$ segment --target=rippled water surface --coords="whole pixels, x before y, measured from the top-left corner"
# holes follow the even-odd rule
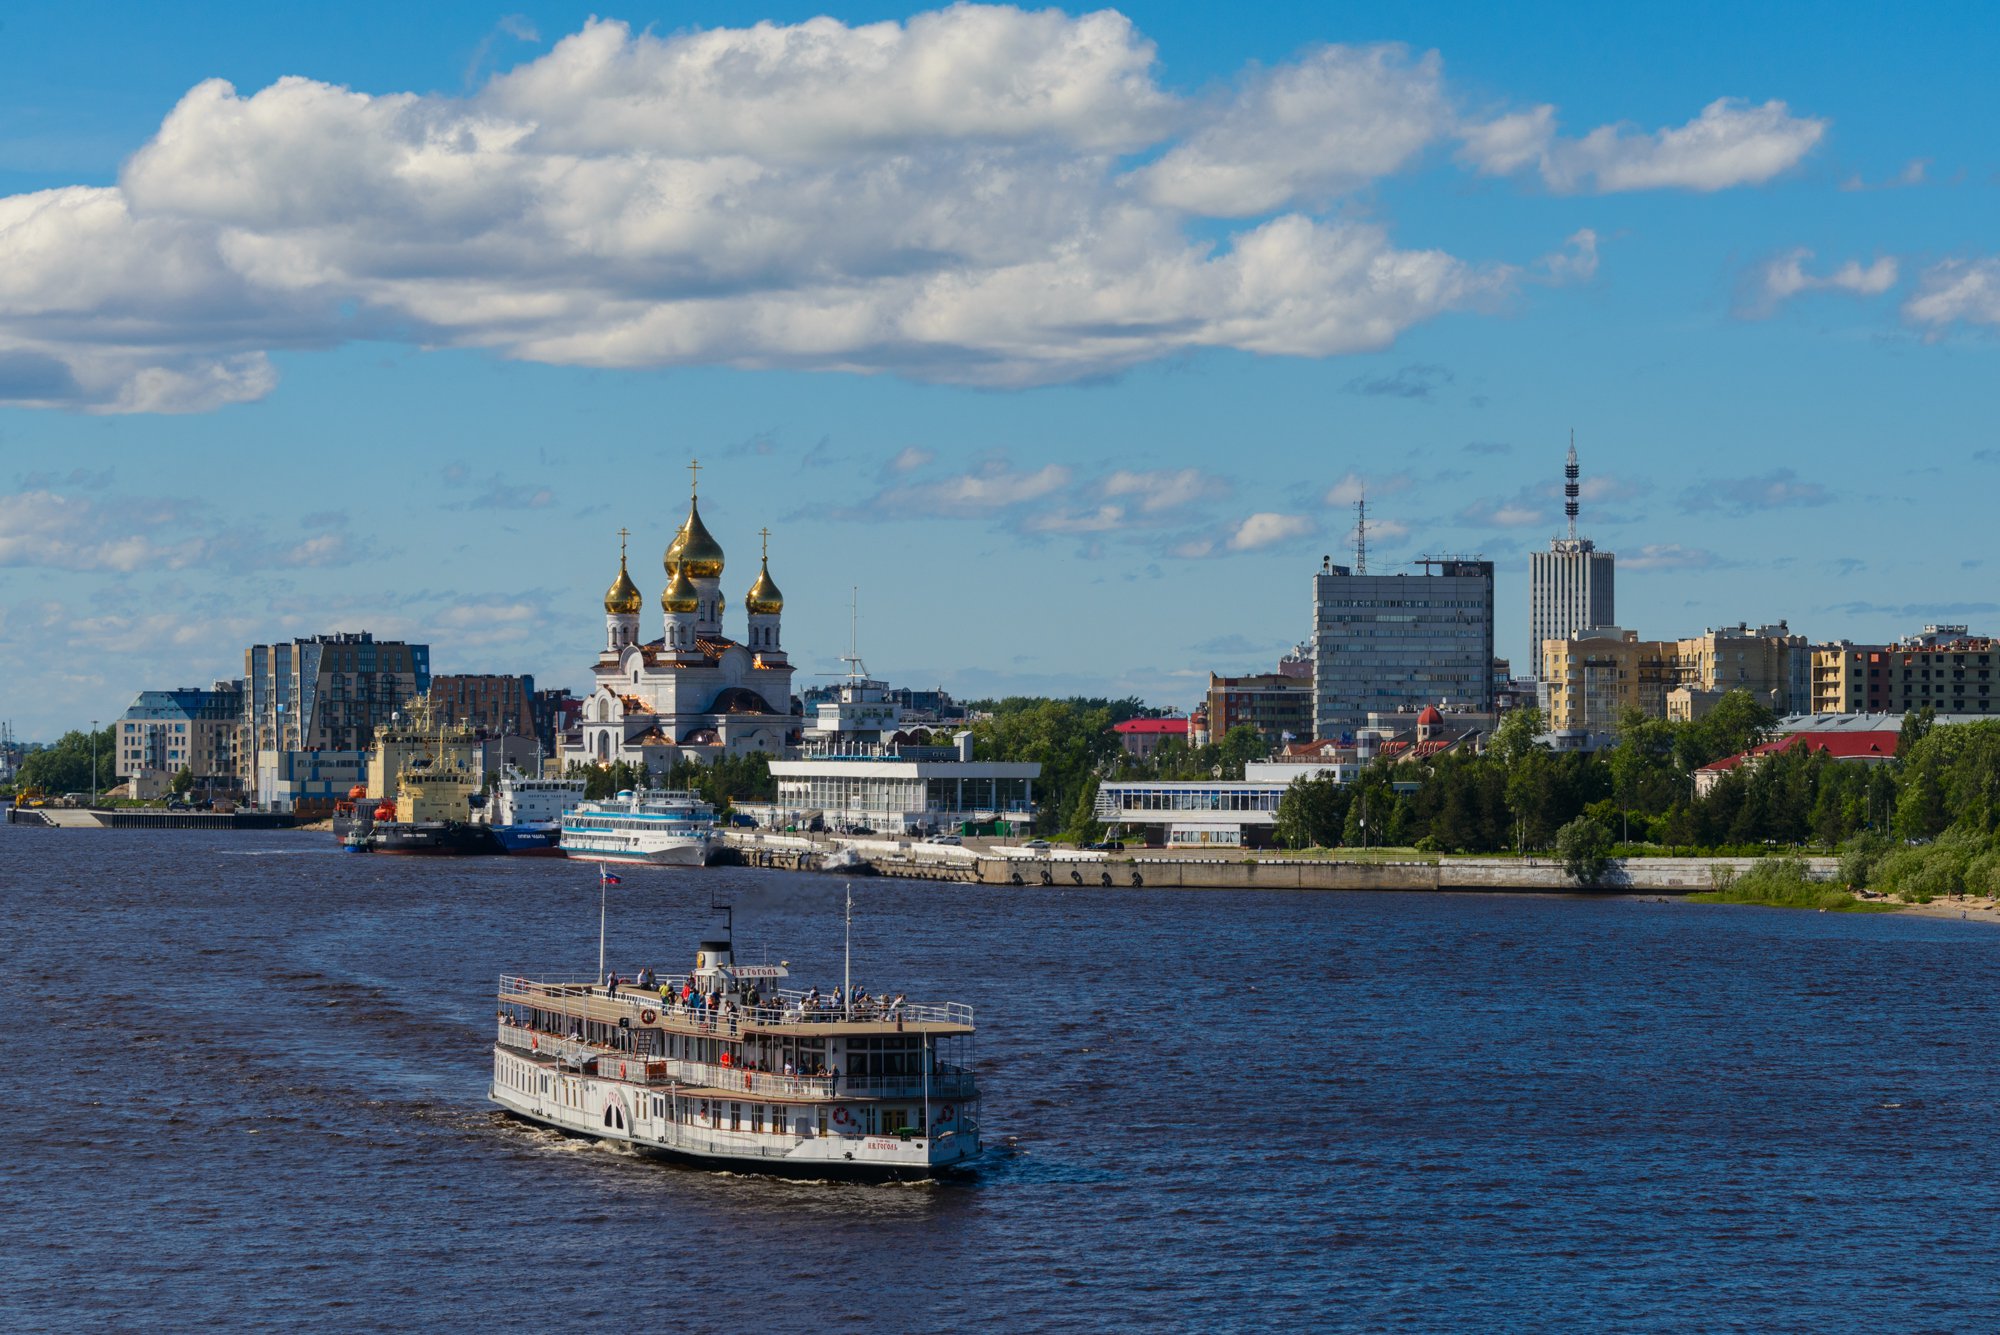
[[[510,1122],[487,1105],[494,975],[506,970],[589,975],[596,964],[597,889],[592,869],[539,859],[438,861],[340,855],[327,835],[0,830],[0,971],[15,1053],[0,1101],[0,1323],[12,1328],[244,1325],[355,1329],[688,1330],[1254,1328],[1991,1329],[2000,1188],[1994,1043],[2000,932],[1958,922],[1535,897],[1022,890],[856,881],[856,983],[976,1006],[990,1161],[969,1181],[915,1186],[828,1185],[716,1173],[640,1159]],[[736,901],[739,954],[777,958],[826,985],[840,978],[840,882],[811,876],[719,869],[630,873],[612,895],[611,958],[618,967],[686,968],[712,891]]]

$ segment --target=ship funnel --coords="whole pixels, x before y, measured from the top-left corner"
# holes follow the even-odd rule
[[[729,968],[733,963],[733,953],[731,941],[727,939],[710,939],[701,942],[695,965],[696,972]]]

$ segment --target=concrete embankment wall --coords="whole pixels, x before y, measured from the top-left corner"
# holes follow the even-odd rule
[[[729,842],[749,865],[813,869],[823,853],[838,847],[850,848],[866,859],[877,874],[891,877],[994,885],[1227,889],[1585,892],[1685,894],[1713,889],[1712,868],[1722,864],[1741,873],[1759,862],[1748,858],[1652,858],[1614,862],[1604,879],[1581,886],[1549,859],[1474,858],[1392,861],[1223,856],[1124,855],[1065,850],[1043,857],[878,839],[824,839],[731,832]],[[1815,876],[1830,878],[1836,874],[1835,858],[1807,858]]]
[[[209,812],[182,812],[140,808],[99,810],[51,807],[35,809],[9,810],[10,822],[87,829],[117,828],[164,829],[268,829],[291,828],[295,823],[294,817],[286,813],[258,812],[217,813]]]
[[[1756,864],[1756,859],[1637,859],[1614,863],[1602,881],[1580,886],[1554,862],[1510,859],[1456,859],[1427,862],[1312,861],[1296,859],[1156,858],[1091,861],[981,858],[976,879],[988,884],[1040,884],[1094,887],[1142,885],[1151,888],[1570,892],[1587,891],[1684,894],[1712,889],[1711,867],[1727,864],[1740,872]],[[1834,858],[1809,859],[1817,876],[1834,874]]]

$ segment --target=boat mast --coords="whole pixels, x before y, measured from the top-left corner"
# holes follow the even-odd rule
[[[605,968],[606,953],[605,944],[606,901],[608,890],[608,874],[603,863],[599,863],[600,875],[600,932],[598,972],[598,985],[603,985],[606,979]]]
[[[844,950],[843,985],[843,1018],[851,1018],[853,1004],[851,978],[851,943],[852,897],[851,881],[846,884],[846,928]]]

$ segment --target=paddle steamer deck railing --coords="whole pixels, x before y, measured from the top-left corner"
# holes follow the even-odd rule
[[[503,1046],[571,1065],[597,1060],[599,1073],[614,1074],[622,1067],[625,1079],[648,1084],[676,1083],[699,1088],[778,1098],[830,1099],[843,1095],[871,1098],[921,1098],[927,1090],[923,1073],[882,1076],[812,1076],[753,1071],[739,1066],[671,1058],[586,1043],[523,1026],[503,1024],[498,1027],[498,1041]],[[929,1078],[928,1091],[933,1102],[974,1097],[976,1086],[971,1071],[950,1063],[941,1063]]]
[[[644,991],[624,984],[616,997],[607,997],[597,984],[571,981],[536,980],[518,976],[501,976],[500,990],[530,1004],[539,998],[591,999],[600,1004],[610,1003],[629,1011],[636,1022],[639,1012],[649,1009],[677,1028],[694,1028],[697,1032],[734,1034],[746,1025],[861,1023],[940,1023],[973,1027],[973,1007],[959,1003],[930,1004],[909,1002],[887,1007],[872,1002],[836,1009],[822,997],[819,1007],[806,1007],[807,991],[794,988],[776,988],[770,1003],[753,1008],[736,1004],[728,1015],[663,1001],[658,988],[664,986],[677,998],[688,981],[684,976],[663,976],[654,989]]]

